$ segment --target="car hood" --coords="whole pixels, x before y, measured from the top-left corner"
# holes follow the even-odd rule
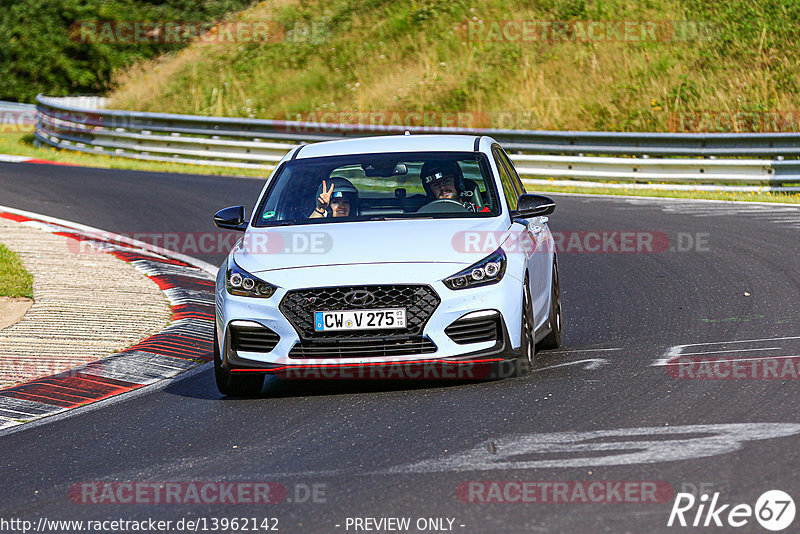
[[[443,219],[372,221],[259,228],[250,227],[233,251],[234,260],[244,270],[253,273],[290,269],[341,265],[415,263],[470,265],[493,252],[507,236],[508,223],[502,216],[484,219]]]

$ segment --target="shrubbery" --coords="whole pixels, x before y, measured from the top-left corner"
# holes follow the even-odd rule
[[[151,43],[129,44],[81,42],[70,30],[71,26],[82,21],[203,21],[219,19],[229,12],[245,8],[253,0],[167,0],[162,2],[123,0],[3,0],[0,4],[0,99],[27,102],[33,102],[38,92],[54,95],[99,94],[110,88],[112,72],[141,59],[149,58],[180,47],[184,44],[157,44]]]

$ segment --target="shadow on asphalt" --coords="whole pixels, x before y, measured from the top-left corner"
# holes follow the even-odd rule
[[[183,397],[201,400],[223,400],[229,402],[250,399],[269,399],[314,397],[336,395],[346,395],[427,390],[522,381],[533,381],[568,380],[577,378],[588,379],[597,377],[597,371],[606,371],[606,365],[597,370],[586,370],[582,361],[580,365],[571,365],[570,360],[583,358],[555,351],[537,354],[537,360],[531,374],[521,378],[510,377],[486,379],[443,379],[439,378],[421,379],[386,378],[336,379],[318,377],[302,379],[286,379],[266,375],[264,387],[258,396],[250,397],[226,397],[219,393],[216,387],[213,368],[187,378],[178,380],[164,388],[164,392]],[[570,347],[569,351],[576,351],[576,347]]]
[[[300,379],[290,380],[267,376],[260,395],[253,397],[226,397],[219,393],[215,384],[213,368],[182,380],[176,380],[162,391],[177,396],[202,400],[222,400],[230,402],[248,399],[263,399],[311,397],[334,395],[367,394],[382,392],[397,392],[447,388],[490,383],[498,380],[447,380],[363,379]]]

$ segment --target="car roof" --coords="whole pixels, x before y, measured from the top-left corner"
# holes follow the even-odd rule
[[[292,159],[300,159],[338,155],[404,152],[472,152],[476,150],[477,141],[482,138],[472,135],[394,135],[392,136],[377,136],[330,141],[321,142],[304,145],[293,154]]]

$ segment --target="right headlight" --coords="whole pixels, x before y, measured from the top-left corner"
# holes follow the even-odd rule
[[[443,280],[443,283],[450,289],[457,290],[493,284],[499,282],[503,277],[506,267],[506,256],[501,247],[490,255],[469,267]]]
[[[239,296],[265,298],[271,297],[277,289],[277,287],[262,280],[247,272],[237,265],[231,257],[228,263],[225,282],[227,291],[230,294]]]

